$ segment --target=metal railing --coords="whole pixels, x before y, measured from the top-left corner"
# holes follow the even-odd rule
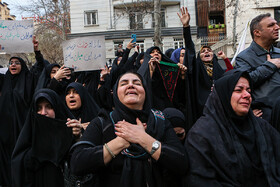
[[[222,35],[212,36],[207,36],[199,37],[197,40],[196,46],[201,46],[198,48],[197,49],[197,53],[200,49],[200,47],[203,46],[210,46],[214,52],[215,53],[216,53],[221,50],[225,52],[226,54],[227,46],[226,48],[227,44],[227,43],[222,42],[225,41],[227,39],[225,35],[221,34]],[[221,45],[218,45],[216,44],[221,43]]]

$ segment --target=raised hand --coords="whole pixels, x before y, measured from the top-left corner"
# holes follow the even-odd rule
[[[68,118],[67,121],[66,125],[68,125],[66,126],[72,128],[72,132],[74,136],[80,137],[81,135],[82,130],[81,132],[81,130],[83,127],[81,123],[81,119],[77,120],[76,119],[72,119]]]
[[[185,72],[187,71],[187,67],[184,65],[179,63],[177,64],[179,67],[180,75],[182,79],[185,79]]]
[[[133,39],[131,39],[129,43],[127,45],[127,49],[132,49],[136,44],[136,42],[132,43]]]
[[[56,73],[54,77],[56,80],[60,81],[64,78],[65,78],[70,75],[71,75],[71,70],[69,68],[65,68],[64,64]]]
[[[222,51],[220,51],[217,53],[218,57],[221,57],[223,59],[227,58],[226,54]]]
[[[187,7],[183,7],[179,10],[181,10],[181,16],[180,13],[177,13],[177,14],[181,21],[183,25],[183,27],[187,27],[189,26],[190,16],[189,12],[188,11]]]
[[[268,61],[272,63],[278,67],[276,68],[280,68],[280,58],[276,58],[272,59],[268,53],[267,56],[267,61]]]
[[[34,51],[39,51],[39,43],[37,39],[36,41],[36,37],[34,34],[33,39],[32,43],[33,42]]]

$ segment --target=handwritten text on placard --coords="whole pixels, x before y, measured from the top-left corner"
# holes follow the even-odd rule
[[[32,41],[34,27],[33,29],[33,21],[31,20],[14,21],[6,20],[0,20],[0,52],[13,53],[27,53],[32,52],[34,51]]]
[[[93,36],[91,37],[87,37],[77,38],[66,41],[64,41],[62,45],[63,45],[64,63],[66,67],[70,67],[74,68],[75,71],[80,71],[97,70],[104,67],[105,63],[106,63],[105,44],[105,36]]]

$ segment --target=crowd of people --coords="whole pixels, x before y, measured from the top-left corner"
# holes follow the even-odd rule
[[[249,47],[237,56],[234,68],[222,50],[215,54],[210,46],[202,46],[197,54],[191,37],[190,24],[190,16],[186,7],[177,14],[183,26],[184,48],[163,52],[156,45],[141,53],[131,40],[123,50],[121,44],[111,67],[107,65],[103,70],[75,72],[64,66],[46,61],[39,50],[39,43],[34,36],[33,40],[36,62],[29,70],[24,60],[18,57],[10,57],[8,72],[0,75],[0,186],[13,186],[17,187],[32,186],[109,186],[120,187],[215,186],[280,186],[280,123],[278,119],[280,115],[279,105],[280,101],[280,50],[272,45],[278,38],[279,27],[270,14],[263,14],[256,17],[251,22],[250,29],[253,41]],[[219,65],[217,56],[223,59],[226,65],[226,70]],[[129,54],[133,48],[135,54]]]

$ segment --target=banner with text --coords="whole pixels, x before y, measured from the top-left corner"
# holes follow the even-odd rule
[[[33,25],[33,20],[12,21],[8,20],[0,20],[0,52],[13,53],[27,53],[34,52],[34,50],[32,40],[34,28]]]
[[[68,67],[74,68],[74,71],[79,71],[98,70],[105,67],[106,61],[106,55],[105,40],[105,36],[92,36],[90,37],[85,37],[77,38],[69,40],[63,42],[62,46],[63,46],[64,64],[67,68]]]

